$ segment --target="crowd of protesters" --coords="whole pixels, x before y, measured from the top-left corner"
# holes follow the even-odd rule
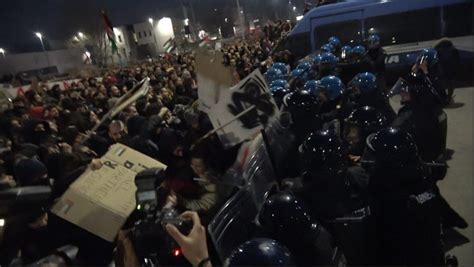
[[[277,53],[272,53],[274,49],[278,44],[291,30],[294,24],[286,21],[279,20],[274,23],[269,21],[263,28],[263,33],[264,33],[260,39],[243,41],[229,45],[225,45],[221,50],[223,54],[223,64],[226,66],[230,66],[235,70],[236,76],[240,79],[245,77],[257,68],[263,73],[272,66],[274,62],[283,62],[292,66],[295,64],[294,60],[291,54],[288,50],[281,51]]]
[[[64,91],[57,86],[51,88],[40,82],[12,100],[12,107],[0,113],[0,190],[16,187],[43,185],[52,185],[54,197],[60,197],[75,180],[89,167],[100,168],[102,163],[99,158],[104,155],[112,144],[121,143],[162,162],[168,166],[166,173],[166,187],[169,192],[166,202],[183,210],[197,211],[206,223],[227,197],[230,189],[214,182],[233,161],[232,155],[227,159],[226,154],[215,135],[197,143],[195,142],[213,128],[206,114],[198,110],[196,74],[194,70],[194,54],[188,53],[179,55],[168,55],[150,62],[123,68],[118,68],[104,72],[101,78],[85,77]],[[45,213],[31,219],[33,227],[28,235],[16,239],[17,244],[8,244],[10,250],[2,248],[2,253],[7,253],[15,247],[22,249],[24,257],[34,259],[50,247],[59,247],[64,231],[80,231],[75,238],[91,249],[83,249],[84,253],[96,263],[108,253],[96,248],[105,243],[51,214]],[[145,77],[149,77],[151,89],[148,94],[123,110],[112,120],[107,121],[96,130],[92,131],[102,118],[117,102],[124,95]],[[48,241],[32,242],[34,238],[39,238],[43,229],[49,230],[51,246],[41,245]],[[2,254],[2,260],[13,256]],[[92,238],[98,242],[87,242]],[[193,177],[200,177],[198,183]],[[72,243],[70,239],[62,243]]]

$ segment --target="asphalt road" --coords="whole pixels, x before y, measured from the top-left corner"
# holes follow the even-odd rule
[[[448,116],[448,128],[447,149],[452,153],[452,157],[448,162],[449,167],[447,175],[445,179],[439,182],[439,186],[442,194],[452,207],[468,222],[469,226],[467,229],[455,229],[445,232],[445,246],[449,249],[448,254],[452,254],[458,257],[460,267],[470,266],[474,266],[474,249],[473,245],[474,237],[474,212],[473,201],[474,197],[473,168],[473,154],[474,150],[473,145],[473,119],[474,109],[473,105],[474,95],[474,87],[464,87],[455,89],[455,103],[444,110]],[[392,98],[392,106],[397,109],[399,106],[399,98]]]

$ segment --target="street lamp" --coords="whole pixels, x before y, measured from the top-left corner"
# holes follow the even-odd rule
[[[81,32],[78,32],[78,37],[81,39],[85,39],[85,35]]]
[[[155,47],[155,51],[157,57],[158,55],[158,43],[157,43],[155,31],[154,26],[154,22],[153,18],[148,18],[148,22],[149,22],[152,28],[152,34],[154,39]]]
[[[37,38],[38,37],[40,41],[44,52],[47,60],[48,68],[50,65],[49,57],[44,45],[43,38],[42,34],[40,32],[36,32],[35,34]]]
[[[4,59],[6,60],[5,51],[3,48],[0,48],[0,53],[3,54]]]

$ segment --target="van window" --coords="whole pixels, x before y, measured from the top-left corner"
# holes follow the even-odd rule
[[[405,12],[368,18],[366,20],[366,32],[370,33],[373,32],[377,33],[381,39],[381,45],[393,45],[407,43],[411,43],[436,39],[441,38],[440,17],[440,8],[430,8],[426,9]]]
[[[347,21],[341,22],[336,23],[328,24],[317,27],[316,26],[314,30],[315,46],[315,50],[318,50],[323,44],[327,43],[328,39],[332,36],[337,36],[341,41],[343,45],[348,44],[358,44],[361,40],[361,24],[360,20],[351,20]]]
[[[294,57],[299,58],[304,57],[310,53],[311,51],[310,46],[310,39],[309,32],[305,33],[297,34],[289,36],[280,42],[277,46],[275,50],[275,51],[279,51],[287,49],[291,52]]]
[[[444,16],[446,28],[446,37],[453,37],[469,35],[473,35],[473,22],[474,2],[466,2],[468,3],[463,3],[446,6],[444,12]]]

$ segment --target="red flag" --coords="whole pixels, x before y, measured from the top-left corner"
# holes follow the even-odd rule
[[[115,37],[112,24],[105,12],[105,11],[102,10],[102,14],[104,22],[106,33],[109,41],[110,41],[112,49],[112,52],[118,52],[117,47],[115,39]]]

